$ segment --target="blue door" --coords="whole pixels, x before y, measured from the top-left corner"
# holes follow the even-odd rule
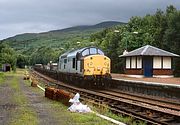
[[[144,57],[143,60],[144,76],[147,77],[152,77],[153,73],[153,58],[151,57]]]

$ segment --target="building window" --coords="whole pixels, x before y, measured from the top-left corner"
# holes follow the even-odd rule
[[[171,69],[171,57],[163,57],[163,69]]]
[[[153,57],[153,68],[156,69],[161,69],[162,67],[162,62],[161,57]]]
[[[75,67],[76,62],[75,64],[75,58],[73,58],[72,68],[76,68]]]
[[[129,69],[130,67],[130,57],[127,57],[126,60],[126,69]]]
[[[137,57],[137,69],[140,68],[142,68],[142,57]]]
[[[135,69],[136,67],[136,57],[132,57],[131,60],[131,68]]]

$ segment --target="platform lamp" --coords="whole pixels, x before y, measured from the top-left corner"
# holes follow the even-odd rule
[[[127,52],[127,41],[126,39],[125,49],[126,50],[122,53]],[[120,31],[118,30],[114,30],[115,33],[120,33]],[[120,35],[122,35],[121,33]]]
[[[140,33],[136,31],[135,31],[132,33],[138,35]],[[139,40],[138,42],[138,48],[139,46]]]
[[[137,34],[138,35],[140,33],[136,31],[130,33]],[[125,51],[127,51],[127,41],[126,39]],[[115,33],[120,33],[120,31],[118,30],[114,30]],[[138,41],[138,45],[139,47],[139,43]],[[122,35],[121,33],[120,35]]]
[[[82,42],[77,41],[76,43],[78,48],[80,47],[81,43]]]

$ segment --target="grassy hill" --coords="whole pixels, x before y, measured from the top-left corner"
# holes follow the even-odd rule
[[[88,43],[88,39],[91,34],[101,31],[106,28],[112,27],[118,25],[124,24],[126,23],[111,21],[106,21],[108,22],[103,22],[95,25],[91,25],[77,26],[59,30],[55,30],[47,32],[39,33],[26,33],[18,35],[2,40],[2,42],[6,42],[8,44],[16,50],[21,51],[26,51],[30,50],[32,51],[36,48],[38,48],[42,46],[48,46],[54,48],[62,48],[69,49],[75,46],[76,47],[77,42],[81,42],[84,46]]]

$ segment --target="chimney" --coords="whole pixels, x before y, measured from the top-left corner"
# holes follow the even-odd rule
[[[128,53],[128,51],[126,50],[124,50],[123,55],[129,54]]]

